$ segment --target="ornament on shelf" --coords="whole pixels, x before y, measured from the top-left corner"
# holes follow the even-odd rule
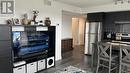
[[[10,18],[12,19],[8,19],[6,22],[7,24],[12,25],[20,25],[20,22],[18,18]]]
[[[49,17],[46,17],[44,23],[46,26],[50,26],[51,25],[51,21]]]
[[[33,12],[33,16],[32,23],[33,21],[35,25],[37,23],[36,19],[38,15],[39,11],[38,10],[34,10]]]
[[[28,16],[26,12],[23,16],[23,20],[22,18],[21,22],[23,25],[27,25],[31,23],[31,22],[28,18]]]

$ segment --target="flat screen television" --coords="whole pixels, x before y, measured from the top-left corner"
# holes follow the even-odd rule
[[[22,31],[18,32],[14,31],[16,32],[13,32],[12,36],[13,40],[13,44],[14,58],[20,58],[28,56],[28,55],[32,55],[38,53],[43,52],[47,50],[49,46],[49,36],[47,32],[43,31],[30,32],[26,32]]]

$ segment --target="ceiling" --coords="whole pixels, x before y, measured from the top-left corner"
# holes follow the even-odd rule
[[[113,0],[54,0],[60,2],[71,5],[83,8],[93,6],[105,4],[112,3],[115,1]]]

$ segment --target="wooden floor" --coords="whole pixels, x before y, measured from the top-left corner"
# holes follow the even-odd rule
[[[56,66],[51,68],[47,70],[45,70],[39,73],[53,73],[58,70],[60,70],[66,67],[71,65],[72,66],[77,67],[84,70],[90,71],[91,69],[91,56],[88,56],[84,55],[84,47],[82,46],[76,46],[73,50],[73,51],[66,52],[62,54],[62,60],[56,62]]]
[[[70,51],[62,54],[62,60],[60,60],[56,62],[56,66],[51,68],[47,70],[45,70],[39,73],[53,73],[58,70],[60,70],[66,67],[71,65],[72,66],[77,67],[84,70],[89,71],[91,71],[91,65],[90,67],[91,63],[91,56],[88,56],[84,55],[84,47],[82,46],[75,46],[77,47],[72,50],[74,51]]]

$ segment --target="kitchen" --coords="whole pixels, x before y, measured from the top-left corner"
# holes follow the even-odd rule
[[[92,67],[95,72],[93,73],[101,73],[98,71],[103,71],[105,68],[110,73],[114,71],[114,73],[120,73],[124,72],[129,73],[130,71],[130,57],[129,53],[130,49],[130,12],[128,11],[122,11],[118,12],[104,12],[92,13],[88,13],[87,17],[88,21],[89,22],[85,25],[89,25],[90,29],[86,32],[86,40],[88,37],[88,41],[85,42],[88,42],[85,46],[89,48],[87,51],[88,56],[89,55],[92,55]],[[117,63],[114,65],[112,64],[112,60],[114,56],[113,55],[114,52],[114,55],[118,56],[118,58],[116,60]],[[114,67],[112,66],[118,66],[116,67],[112,68]],[[108,63],[107,64],[107,65],[104,64]]]

